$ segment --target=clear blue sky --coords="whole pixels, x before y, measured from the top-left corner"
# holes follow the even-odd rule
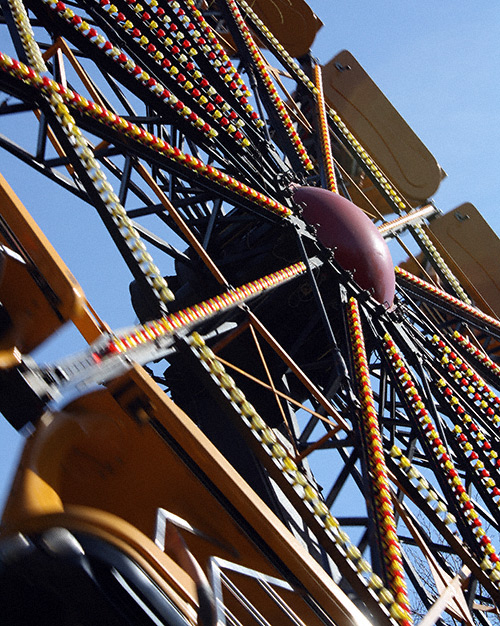
[[[434,155],[448,175],[435,197],[437,206],[445,212],[466,201],[474,203],[496,231],[500,233],[500,177],[498,171],[500,159],[500,89],[499,85],[500,67],[500,8],[497,1],[477,0],[473,3],[462,0],[420,0],[416,2],[402,2],[395,0],[315,0],[309,3],[325,24],[317,38],[313,50],[319,61],[326,62],[343,48],[350,50]],[[0,152],[0,170],[45,231],[84,289],[89,299],[100,315],[114,328],[128,325],[136,320],[128,300],[128,274],[91,208],[64,194],[4,153]],[[8,424],[0,420],[0,504],[3,500],[19,445],[20,438]],[[74,333],[66,333],[39,357],[48,358],[74,352],[84,344]],[[12,137],[12,121],[0,119],[0,131]],[[11,46],[5,41],[6,29],[0,31],[0,49],[11,53]],[[28,130],[16,128],[19,137]]]

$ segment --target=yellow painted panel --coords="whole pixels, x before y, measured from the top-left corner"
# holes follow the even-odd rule
[[[209,556],[216,555],[273,576],[280,576],[274,565],[247,532],[249,528],[274,550],[302,587],[312,594],[339,626],[350,626],[366,623],[360,612],[234,470],[195,425],[140,368],[109,384],[108,388],[73,401],[63,412],[54,415],[46,414],[27,443],[2,520],[2,534],[39,531],[54,519],[70,528],[83,529],[139,554],[161,575],[161,565],[153,539],[157,509],[161,507],[180,517],[212,539],[184,533],[189,548],[200,564],[205,565]],[[238,580],[238,585],[266,616],[270,623],[289,625],[279,608],[249,580]],[[320,620],[300,596],[285,594],[291,607],[306,624],[319,626]],[[246,618],[240,606],[228,603],[243,624]],[[239,519],[244,519],[248,527],[242,527]]]
[[[7,182],[0,173],[0,245],[6,246],[1,254],[3,270],[0,277],[0,301],[4,308],[3,322],[0,334],[0,367],[9,365],[10,356],[17,351],[27,353],[40,344],[67,320],[80,316],[84,308],[83,292],[73,276]]]
[[[69,320],[73,321],[87,341],[94,341],[106,328],[86,300],[82,289],[72,274],[2,175],[0,173],[0,302],[4,308],[0,312],[0,368],[7,368],[17,364],[20,354],[29,353]]]

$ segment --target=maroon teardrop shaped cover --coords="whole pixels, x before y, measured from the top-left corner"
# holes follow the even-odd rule
[[[319,241],[326,247],[334,250],[335,258],[343,269],[354,271],[354,279],[362,288],[371,291],[377,301],[389,308],[393,305],[395,289],[395,273],[389,248],[373,222],[361,209],[345,198],[325,189],[313,187],[294,187],[294,200],[303,207],[303,218],[307,223],[316,227]]]

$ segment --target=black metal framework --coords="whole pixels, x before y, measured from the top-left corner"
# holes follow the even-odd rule
[[[404,622],[363,570],[357,548],[388,587],[392,578],[383,554],[387,549],[375,520],[378,506],[370,464],[370,445],[360,425],[364,410],[346,310],[351,297],[360,307],[374,399],[391,480],[397,527],[413,614],[426,613],[454,576],[463,575],[464,585],[446,605],[439,623],[489,623],[499,599],[496,552],[488,553],[486,546],[499,546],[498,501],[500,438],[495,419],[500,408],[500,382],[494,361],[500,346],[500,327],[434,293],[400,279],[395,309],[390,312],[374,301],[317,241],[314,228],[302,222],[300,208],[292,204],[290,183],[315,185],[322,180],[320,133],[310,133],[315,102],[297,70],[272,45],[261,57],[267,62],[273,54],[297,89],[297,100],[286,104],[292,130],[266,85],[266,79],[245,41],[230,3],[159,2],[137,11],[137,4],[116,0],[113,12],[102,2],[56,3],[27,1],[39,44],[16,38],[10,4],[2,1],[3,21],[9,25],[17,51],[28,45],[40,45],[54,80],[120,116],[121,126],[68,99],[69,112],[84,133],[92,162],[84,159],[45,88],[4,61],[0,75],[0,88],[8,96],[0,108],[0,116],[29,115],[38,128],[34,152],[16,144],[16,137],[0,137],[0,146],[95,208],[132,273],[132,301],[141,320],[151,319],[218,294],[224,286],[241,284],[300,260],[320,259],[322,265],[271,294],[201,325],[198,330],[284,449],[352,539],[333,540],[244,421],[233,400],[217,386],[212,373],[184,340],[171,357],[150,366],[151,375],[192,416],[265,500],[307,544],[319,563],[377,619]],[[137,240],[142,240],[155,259],[164,254],[172,267],[167,282],[177,298],[171,304],[160,299],[120,224],[113,216],[94,175],[98,166],[112,183]],[[441,444],[478,517],[471,518],[435,451]],[[366,165],[332,125],[332,141],[362,168]],[[236,49],[226,59],[207,32],[232,38]],[[437,447],[418,418],[425,409],[441,440]],[[296,149],[297,140],[305,146],[315,167],[308,169]],[[215,169],[221,176],[206,173],[174,152]],[[492,360],[478,360],[456,332]],[[409,379],[424,408],[417,407],[407,393]],[[175,157],[157,149],[155,139],[170,144]],[[274,201],[289,214],[285,219],[267,207]],[[300,69],[307,76],[314,61],[308,56]],[[252,88],[249,96],[237,80],[236,75]],[[88,29],[81,29],[74,15],[88,21]],[[212,138],[197,118],[218,132]],[[253,190],[268,202],[238,187],[237,182]],[[478,534],[475,518],[489,534]],[[264,40],[262,28],[254,22],[253,29]],[[387,350],[389,340],[398,357]],[[171,244],[172,235],[184,244]],[[155,88],[162,83],[161,99]]]

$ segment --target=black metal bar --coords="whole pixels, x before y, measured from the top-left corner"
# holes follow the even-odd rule
[[[303,262],[306,264],[307,272],[316,303],[328,342],[332,346],[333,362],[333,367],[339,386],[343,380],[349,379],[349,376],[345,362],[332,329],[321,294],[318,287],[314,274],[310,265],[308,257],[301,234],[297,231],[296,235],[299,249]]]
[[[202,244],[203,248],[207,249],[209,245],[213,230],[216,223],[217,218],[220,213],[222,205],[222,200],[217,200],[213,203],[213,207],[205,233]]]
[[[5,99],[0,105],[0,116],[27,112],[32,110],[32,106],[26,103],[11,104],[9,105]]]
[[[126,155],[123,169],[121,179],[119,191],[118,196],[122,205],[125,205],[127,194],[129,187],[129,183],[132,170],[132,158],[128,155]]]
[[[359,457],[359,448],[354,448],[351,454],[343,466],[341,471],[327,495],[325,501],[328,507],[331,508],[334,504],[341,490],[350,476],[355,465]]]
[[[38,161],[35,156],[26,151],[22,147],[0,134],[0,147],[6,150],[14,156],[48,178],[59,184],[62,187],[82,200],[86,202],[90,201],[86,192],[83,188],[79,188],[72,180],[55,170],[46,166]]]
[[[75,154],[73,146],[68,139],[64,131],[57,120],[49,109],[45,112],[48,114],[48,118],[53,120],[51,127],[62,146],[77,174],[82,184],[86,190],[103,223],[132,274],[137,281],[143,285],[147,292],[151,292],[156,300],[157,298],[156,294],[152,289],[137,261],[128,245],[123,238],[88,174],[88,173],[79,157]],[[167,313],[164,302],[159,302],[158,305],[160,311]]]
[[[2,9],[2,14],[9,31],[18,59],[27,65],[30,65],[28,57],[26,53],[10,8],[8,0],[0,0],[0,5]]]

